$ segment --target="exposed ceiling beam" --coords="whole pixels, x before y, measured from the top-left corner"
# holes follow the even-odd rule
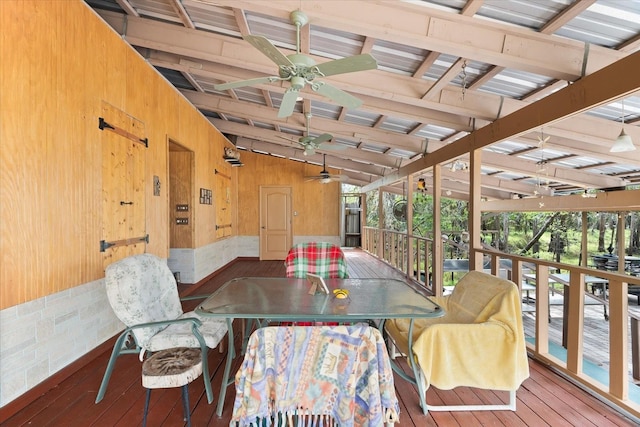
[[[170,5],[179,17],[183,25],[188,28],[195,29],[196,27],[186,10],[183,4],[178,0],[169,0]]]
[[[440,77],[428,90],[422,97],[422,99],[431,99],[435,97],[439,94],[441,90],[448,86],[452,80],[454,80],[460,73],[464,66],[466,66],[466,59],[460,58],[450,66],[448,70],[443,73]]]
[[[398,108],[394,109],[392,101],[387,98],[383,99],[370,97],[365,97],[365,107],[370,104],[372,109],[383,108],[387,108],[388,115],[399,115],[408,114],[415,109],[411,106],[404,105],[400,102],[397,103]],[[447,127],[452,127],[457,130],[461,129],[460,123],[447,123],[441,119],[444,117],[432,117],[438,114],[442,115],[444,113],[435,112],[435,110],[426,110],[431,112],[431,114],[418,113],[413,115],[415,120],[429,118],[431,123]],[[481,105],[485,108],[492,103],[488,99],[499,97],[483,95],[483,99],[474,100],[474,96],[470,94],[466,94],[465,101],[465,105]],[[441,97],[438,104],[444,107],[443,103],[449,102],[459,104],[459,101],[455,98],[459,91],[458,87],[453,89],[447,89],[445,95]],[[526,105],[526,103],[521,103],[518,101],[508,100],[504,109],[506,114],[521,105]],[[468,115],[476,117],[482,115],[481,111],[465,111]],[[599,126],[603,129],[609,128],[613,125],[602,120]],[[204,66],[203,68],[193,70],[194,73],[201,73],[206,74],[206,70]],[[470,130],[467,122],[465,130]],[[617,129],[610,132],[618,134]],[[376,80],[376,86],[380,83]],[[254,57],[256,52],[252,52]],[[160,64],[166,66],[170,64]],[[280,89],[283,93],[284,88]],[[451,91],[451,95],[447,94]],[[455,118],[459,121],[459,117]],[[316,98],[321,100],[321,97]]]
[[[461,15],[469,16],[473,16],[482,6],[484,4],[484,0],[468,0],[466,4],[463,7],[461,11]]]
[[[634,210],[640,210],[640,190],[628,190],[626,191],[602,192],[596,193],[596,197],[589,197],[585,198],[580,195],[573,195],[561,197],[551,197],[542,199],[544,204],[542,210],[539,206],[540,200],[535,198],[515,200],[499,200],[482,203],[479,207],[483,212],[502,212],[525,211],[580,211],[603,212],[614,212]]]
[[[489,70],[480,76],[469,85],[468,89],[472,90],[476,90],[496,76],[506,68],[504,67],[492,66]]]
[[[366,19],[362,19],[361,5],[356,2],[342,2],[315,0],[307,0],[305,4],[305,10],[313,11],[310,15],[311,24],[332,29],[360,34],[378,39],[401,43],[427,50],[447,53],[457,56],[554,77],[558,79],[575,80],[582,75],[584,56],[584,44],[501,24],[478,20],[469,16],[455,15],[430,7],[407,2],[372,2],[367,4]],[[287,19],[290,12],[301,7],[298,0],[268,1],[259,0],[196,0],[211,7],[220,6],[237,7],[245,10]],[[625,55],[592,45],[586,67],[589,74],[619,59]],[[543,55],[546,61],[538,60]]]
[[[424,75],[437,59],[441,53],[430,51],[426,56],[420,65],[413,74],[413,78],[422,78]]]
[[[247,35],[250,35],[250,32],[247,20],[243,10],[237,8],[233,8],[233,13],[235,17],[236,23],[237,24],[240,31],[240,33],[243,37]]]
[[[241,118],[249,118],[266,123],[277,124],[301,130],[305,130],[303,114],[295,113],[286,118],[277,119],[277,112],[271,108],[250,103],[193,91],[182,90],[182,94],[192,103],[199,108],[215,112],[220,111],[228,115],[232,114]],[[414,152],[421,152],[424,139],[417,136],[403,135],[382,129],[360,126],[352,123],[340,122],[320,117],[314,117],[314,128],[320,129],[324,132],[330,133],[335,136],[358,141],[363,139],[367,142],[387,147],[391,144],[395,147]]]
[[[388,93],[379,93],[380,78],[374,78],[368,84],[379,89],[364,90],[360,87],[349,86],[359,92],[359,96],[364,102],[362,109],[366,111],[379,111],[383,114],[411,119],[417,122],[426,121],[439,126],[447,127],[457,130],[472,130],[468,122],[461,122],[461,117],[473,117],[477,119],[495,119],[503,101],[498,96],[468,91],[465,96],[464,103],[460,102],[461,93],[458,87],[445,88],[437,102],[422,101],[417,98],[419,93],[414,93],[414,97],[404,97],[401,92],[406,92],[410,82],[416,80],[406,77],[385,75],[385,82],[389,82],[393,89]],[[180,64],[180,59],[170,55],[151,52],[148,61],[164,67],[182,70],[191,71],[193,75],[206,76],[219,76],[221,71],[225,71],[221,66],[204,62],[200,64],[200,68],[189,70]],[[525,106],[530,103],[516,100],[504,100],[503,111],[505,115]],[[599,120],[598,127],[603,131],[610,129],[610,133],[616,136],[619,132],[611,121]],[[242,69],[228,68],[226,72],[231,79],[240,74],[242,78],[256,77],[257,74],[242,76]],[[285,88],[274,87],[274,85],[263,85],[262,88],[284,92]],[[327,100],[322,97],[310,92],[304,94],[312,99]],[[363,72],[358,74],[354,80],[366,81]],[[370,96],[361,92],[374,93],[379,96]],[[433,108],[424,108],[417,104],[421,103]],[[422,90],[427,90],[430,84],[426,83]],[[250,57],[256,57],[255,52],[251,51]],[[477,123],[477,127],[482,127],[483,123]],[[452,113],[442,113],[448,109]],[[560,82],[559,85],[566,85],[566,82]],[[461,103],[466,108],[460,109]],[[570,123],[573,118],[565,122]]]
[[[559,13],[553,18],[548,21],[539,31],[544,34],[552,34],[577,16],[592,5],[597,0],[580,0],[574,2]]]
[[[623,52],[632,52],[636,50],[640,47],[640,34],[626,41],[619,46],[618,49],[619,50]]]
[[[492,123],[448,145],[401,169],[397,172],[363,188],[363,192],[374,190],[379,186],[391,183],[421,170],[514,136],[518,136],[544,125],[548,125],[625,95],[640,90],[640,73],[635,72],[640,68],[640,52],[636,52],[597,72],[581,79],[569,86]],[[636,157],[640,156],[636,150],[630,154]],[[624,180],[620,180],[618,185],[624,185]]]
[[[310,156],[305,156],[302,149],[291,146],[288,147],[280,144],[242,137],[237,139],[236,143],[238,147],[250,150],[255,150],[279,155],[288,158],[321,165],[323,160],[323,155],[326,154],[327,165],[336,169],[352,171],[348,173],[355,173],[366,174],[376,176],[383,176],[384,168],[374,166],[360,165],[356,165],[352,162],[326,153],[318,153]]]
[[[209,118],[209,120],[221,133],[231,134],[261,141],[269,141],[280,145],[284,145],[302,150],[300,144],[281,137],[285,136],[288,138],[297,139],[292,135],[229,121],[218,119]],[[359,150],[355,148],[345,148],[344,150],[340,150],[340,154],[344,157],[353,159],[366,164],[370,164],[380,166],[384,168],[397,169],[400,164],[391,157],[369,151]],[[383,175],[384,169],[377,167],[370,172],[378,175]],[[317,151],[328,153],[333,150],[325,150],[321,148]],[[352,170],[355,167],[351,166]]]
[[[128,14],[126,15],[138,17],[140,16],[139,14],[131,4],[128,0],[116,0],[116,3]]]

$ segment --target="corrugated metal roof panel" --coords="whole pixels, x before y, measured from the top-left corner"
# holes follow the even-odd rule
[[[250,102],[261,105],[265,106],[267,104],[261,90],[248,86],[246,87],[239,88],[234,91],[239,100]]]
[[[533,91],[545,87],[554,80],[547,77],[532,73],[510,69],[505,69],[499,73],[479,88],[480,91],[487,92],[499,95],[517,99],[521,98]]]
[[[371,53],[377,60],[379,69],[387,71],[396,72],[407,75],[412,75],[430,52],[427,50],[388,41],[378,40],[373,47]]]
[[[485,0],[481,8],[478,10],[477,15],[487,18],[508,23],[522,27],[539,30],[547,21],[555,16],[569,5],[574,0],[511,0],[507,1],[501,0]]]
[[[435,125],[428,125],[421,128],[421,130],[416,133],[416,136],[423,138],[433,139],[440,140],[444,139],[456,131],[453,129]]]
[[[139,14],[144,17],[149,17],[169,22],[177,23],[181,22],[180,18],[170,4],[163,0],[130,0],[131,7],[134,7]]]
[[[598,0],[585,11],[558,30],[555,34],[588,43],[613,48],[635,36],[640,30],[640,2],[633,0],[624,1],[618,0]]]
[[[197,28],[217,33],[240,38],[241,36],[234,14],[230,9],[215,6],[192,1],[186,0],[182,2],[189,17]]]
[[[295,50],[296,46],[296,33],[295,28],[288,19],[282,19],[273,17],[269,17],[254,12],[245,14],[251,35],[260,35],[266,37],[271,43],[277,47]]]
[[[318,27],[311,24],[310,35],[310,54],[316,55],[332,59],[342,58],[360,54],[364,40],[363,36],[336,30]]]
[[[349,110],[349,111],[344,118],[345,123],[350,123],[362,126],[367,126],[372,127],[381,116],[380,114],[371,113],[366,111],[360,110]]]
[[[311,104],[311,112],[312,116],[318,117],[335,120],[339,117],[342,107],[336,104],[332,104],[320,101],[313,101]]]
[[[405,134],[409,133],[413,129],[420,123],[410,120],[393,117],[395,118],[387,117],[380,126],[381,129],[388,130],[394,132]]]

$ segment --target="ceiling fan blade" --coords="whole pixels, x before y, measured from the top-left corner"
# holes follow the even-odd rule
[[[326,62],[318,65],[316,67],[324,76],[328,76],[346,73],[376,69],[378,65],[376,60],[371,54],[363,54],[344,58]]]
[[[286,66],[291,67],[295,65],[266,38],[264,36],[252,35],[247,35],[242,38],[259,50],[266,56],[279,66]]]
[[[225,90],[238,88],[248,86],[252,86],[257,84],[268,83],[272,83],[277,81],[286,80],[280,77],[274,76],[270,76],[266,77],[263,77],[245,80],[214,85],[214,90]]]
[[[331,134],[325,133],[324,133],[312,139],[312,142],[317,145],[318,145],[324,142],[330,141],[333,137]]]
[[[290,138],[285,136],[277,135],[277,136],[281,138],[295,143],[299,143],[299,141],[298,139]]]
[[[289,88],[284,94],[282,100],[278,114],[279,118],[287,117],[292,115],[294,110],[299,91],[293,88]]]
[[[348,147],[342,144],[332,143],[324,143],[319,146],[319,149],[323,150],[332,151],[339,151],[344,150]]]
[[[357,108],[362,105],[362,101],[359,99],[338,88],[321,81],[316,81],[311,85],[311,89],[329,98],[335,102],[345,107],[350,108]]]

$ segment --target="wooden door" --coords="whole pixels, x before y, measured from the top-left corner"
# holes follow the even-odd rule
[[[103,103],[103,117],[101,138],[102,152],[103,225],[100,245],[104,266],[130,255],[144,253],[146,248],[145,193],[145,155],[146,145],[144,136],[145,130],[143,123],[110,105]]]
[[[260,260],[284,260],[288,252],[292,245],[292,228],[291,187],[277,186],[265,186],[260,188]]]
[[[193,189],[193,175],[195,160],[195,156],[193,152],[185,148],[173,141],[169,142],[169,198],[170,213],[169,217],[170,221],[169,233],[170,239],[170,248],[195,248],[195,243],[194,213],[195,211]]]

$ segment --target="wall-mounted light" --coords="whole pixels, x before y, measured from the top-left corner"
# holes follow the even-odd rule
[[[632,151],[636,150],[636,149],[630,136],[625,133],[624,128],[624,116],[625,118],[624,109],[624,101],[622,101],[622,125],[623,127],[620,134],[617,138],[610,150],[610,152],[625,152]]]

